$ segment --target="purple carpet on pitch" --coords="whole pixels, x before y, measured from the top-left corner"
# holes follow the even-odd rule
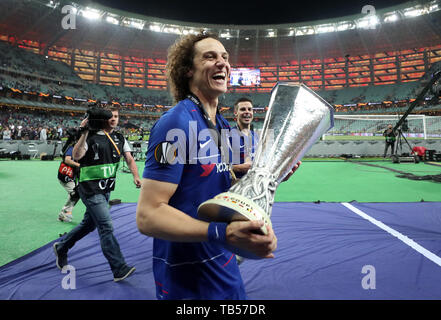
[[[249,299],[277,300],[306,299],[355,299],[359,300],[376,299],[441,299],[441,202],[401,203],[352,203],[348,204],[334,203],[274,203],[272,221],[278,240],[278,248],[275,253],[275,259],[255,260],[246,260],[240,266]],[[127,203],[113,206],[111,210],[115,233],[127,262],[136,267],[136,272],[124,281],[115,283],[108,264],[101,251],[98,234],[94,231],[76,244],[68,253],[69,264],[74,268],[63,273],[56,267],[52,245],[56,240],[0,268],[0,299],[52,300],[56,299],[75,300],[111,299],[118,300],[156,299],[152,267],[152,239],[138,233],[135,220],[136,204]]]

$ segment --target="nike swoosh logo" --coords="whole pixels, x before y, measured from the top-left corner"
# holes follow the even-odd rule
[[[201,149],[208,145],[210,143],[211,139],[210,139],[204,143],[201,143],[199,144]]]
[[[216,154],[207,156],[194,157],[193,160],[197,160],[206,159],[214,158],[218,159],[216,158],[220,155],[219,154]]]

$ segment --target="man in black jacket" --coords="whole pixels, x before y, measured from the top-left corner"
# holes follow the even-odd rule
[[[141,187],[141,182],[136,164],[130,152],[130,147],[122,134],[114,131],[119,122],[119,114],[118,109],[113,109],[111,118],[104,122],[104,129],[90,132],[87,125],[89,120],[84,118],[80,126],[81,135],[73,150],[73,158],[80,163],[79,184],[79,194],[86,207],[86,211],[82,222],[65,236],[63,240],[54,244],[54,250],[57,258],[56,263],[58,268],[62,269],[67,263],[67,252],[79,240],[96,228],[98,229],[102,250],[110,265],[115,281],[121,281],[133,273],[136,268],[128,266],[121,252],[118,242],[113,233],[113,227],[108,205],[110,192],[114,190],[116,175],[122,154],[134,178],[134,182],[137,188]]]
[[[385,159],[387,152],[388,148],[391,147],[391,156],[395,155],[394,154],[394,149],[396,138],[396,134],[393,130],[393,128],[391,124],[389,124],[387,128],[383,133],[383,136],[385,136],[385,143],[384,156],[383,156]]]

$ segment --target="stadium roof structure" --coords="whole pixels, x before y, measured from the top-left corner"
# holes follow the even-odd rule
[[[426,2],[414,1],[375,11],[367,5],[365,13],[333,19],[316,21],[306,23],[271,25],[228,25],[192,23],[162,19],[126,12],[80,0],[75,1],[53,0],[2,0],[0,4],[0,34],[22,40],[36,41],[40,44],[42,52],[54,46],[68,48],[113,53],[124,56],[159,59],[166,59],[167,49],[180,35],[197,32],[202,29],[218,35],[230,53],[232,65],[247,65],[283,64],[287,61],[368,55],[372,55],[378,52],[394,52],[407,49],[428,47],[441,44],[441,4],[439,0]]]

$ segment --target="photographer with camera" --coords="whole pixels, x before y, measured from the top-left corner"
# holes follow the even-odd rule
[[[119,121],[119,109],[108,110],[99,108],[93,108],[88,111],[88,117],[81,122],[80,129],[81,136],[73,149],[73,158],[80,163],[79,184],[79,194],[86,207],[84,217],[80,224],[65,236],[63,240],[54,244],[54,250],[57,258],[56,263],[58,268],[62,269],[67,263],[67,252],[79,240],[97,228],[100,239],[102,251],[108,262],[112,271],[115,282],[123,280],[134,272],[135,268],[127,265],[121,252],[119,244],[113,233],[113,227],[109,210],[109,202],[110,192],[114,190],[116,176],[121,156],[123,156],[134,178],[134,183],[137,188],[141,187],[141,182],[136,164],[132,156],[130,147],[123,135],[115,131]]]
[[[79,170],[80,164],[72,159],[73,147],[79,138],[79,134],[78,130],[74,129],[67,130],[68,138],[62,149],[62,161],[60,164],[58,171],[58,179],[63,188],[65,189],[68,194],[68,198],[66,202],[60,212],[58,216],[58,220],[65,222],[72,222],[72,212],[74,207],[80,199],[77,188],[78,185],[76,180]]]

